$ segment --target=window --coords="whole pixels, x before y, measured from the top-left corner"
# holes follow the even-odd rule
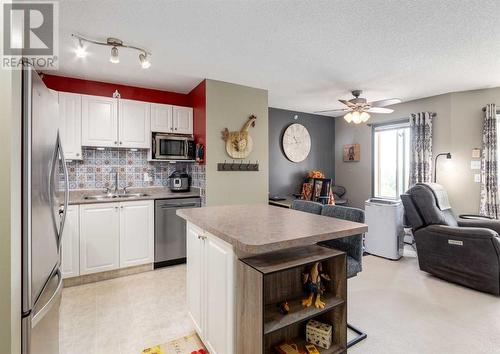
[[[373,135],[374,167],[373,187],[374,197],[394,199],[399,199],[401,195],[407,190],[409,178],[410,138],[410,130],[408,122],[395,124],[375,126]]]

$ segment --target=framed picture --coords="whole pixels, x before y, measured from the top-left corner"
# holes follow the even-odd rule
[[[346,162],[359,162],[360,160],[360,145],[358,144],[350,144],[348,145],[344,145],[343,152],[343,161]]]

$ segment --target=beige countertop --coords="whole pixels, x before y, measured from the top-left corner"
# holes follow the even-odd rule
[[[241,254],[259,254],[289,248],[305,246],[332,239],[340,238],[366,232],[368,229],[367,225],[329,217],[317,215],[285,208],[261,204],[219,206],[177,210],[177,215],[210,233],[231,244]]]
[[[169,188],[165,187],[149,187],[145,188],[132,188],[128,189],[128,193],[143,193],[147,196],[122,198],[111,198],[100,200],[84,199],[85,196],[106,194],[103,190],[74,190],[70,191],[69,202],[70,205],[79,204],[91,204],[100,203],[121,202],[143,200],[168,199],[196,197],[200,196],[198,188],[192,187],[189,192],[171,192]]]

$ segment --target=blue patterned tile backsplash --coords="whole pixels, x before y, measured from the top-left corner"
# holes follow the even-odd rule
[[[168,178],[174,170],[185,171],[191,175],[191,186],[200,188],[200,192],[203,198],[205,195],[205,166],[190,162],[180,162],[172,163],[160,161],[148,161],[148,150],[110,149],[99,150],[95,148],[83,147],[83,160],[79,161],[75,160],[67,162],[69,177],[69,186],[70,190],[82,189],[102,189],[114,186],[114,173],[118,172],[119,184],[119,188],[128,187],[168,186]],[[150,181],[144,181],[144,173],[148,174]],[[61,173],[61,183],[64,183],[63,177]]]

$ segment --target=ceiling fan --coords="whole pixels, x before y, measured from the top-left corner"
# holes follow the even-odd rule
[[[344,119],[349,123],[352,122],[357,124],[366,122],[370,117],[370,113],[391,113],[395,110],[384,107],[402,102],[397,98],[388,99],[370,102],[365,99],[360,97],[362,90],[353,90],[351,92],[354,98],[349,100],[338,100],[348,107],[347,108],[330,110],[320,111],[314,113],[341,113],[348,112],[344,115]]]

